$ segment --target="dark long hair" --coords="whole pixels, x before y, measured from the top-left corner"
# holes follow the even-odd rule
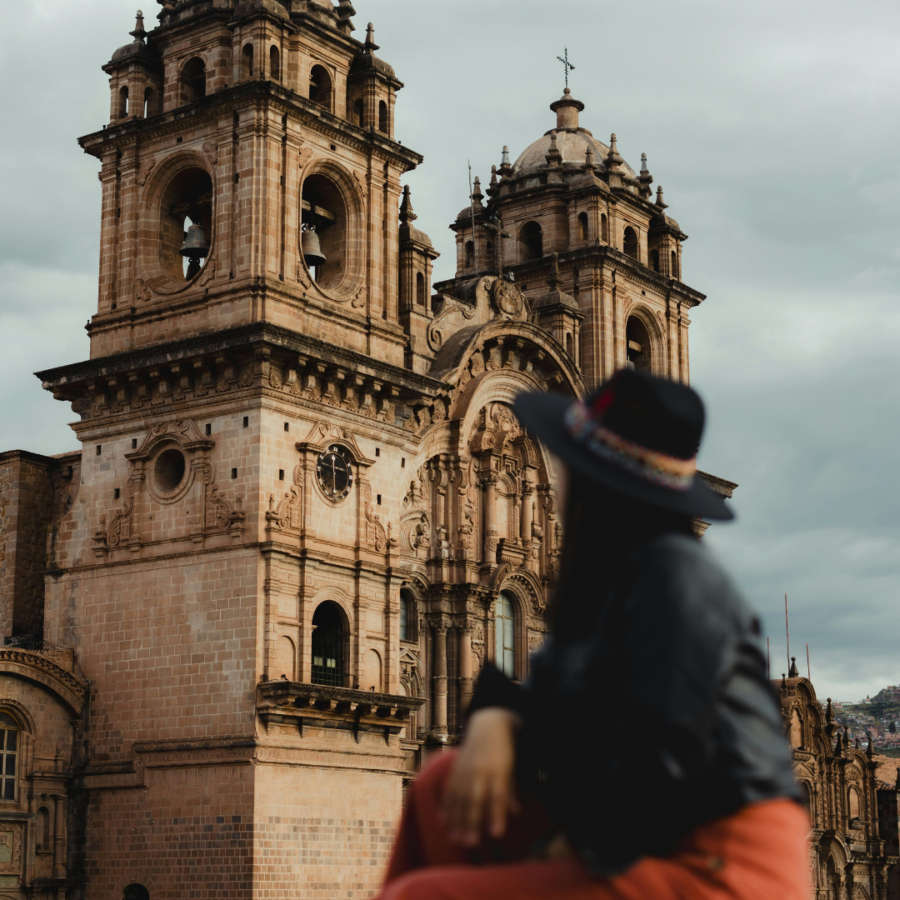
[[[625,574],[625,565],[632,551],[641,544],[661,534],[672,532],[694,536],[692,519],[684,514],[670,512],[635,499],[594,482],[589,482],[572,472],[569,481],[564,521],[564,538],[560,577],[554,599],[554,629],[560,637],[581,631],[593,621],[610,588],[616,586]]]

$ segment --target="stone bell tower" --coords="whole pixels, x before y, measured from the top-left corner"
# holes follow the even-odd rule
[[[46,590],[44,641],[73,650],[92,691],[79,770],[88,810],[76,827],[85,897],[236,897],[369,897],[382,874],[404,786],[415,765],[415,715],[425,700],[401,685],[400,640],[417,631],[415,608],[401,630],[399,519],[407,478],[422,437],[404,425],[414,409],[432,402],[442,384],[417,373],[414,335],[430,321],[432,242],[415,228],[409,199],[400,222],[401,177],[422,159],[394,139],[394,107],[402,83],[376,53],[373,27],[357,41],[350,0],[161,0],[158,25],[148,32],[139,12],[132,38],[103,69],[110,77],[111,121],[80,144],[101,162],[102,222],[98,308],[89,325],[91,360],[40,374],[48,391],[74,405],[83,452],[75,474],[80,488],[59,523]]]

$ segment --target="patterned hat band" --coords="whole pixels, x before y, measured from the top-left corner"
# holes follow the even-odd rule
[[[565,420],[569,433],[575,441],[585,446],[598,456],[650,482],[680,491],[691,489],[696,471],[696,458],[685,460],[652,450],[629,441],[605,427],[596,420],[583,402],[577,401],[566,411]]]

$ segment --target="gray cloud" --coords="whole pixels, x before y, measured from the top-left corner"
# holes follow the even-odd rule
[[[572,91],[588,105],[581,122],[603,140],[616,130],[622,155],[634,166],[647,151],[651,170],[690,241],[685,248],[685,279],[710,297],[692,316],[692,376],[709,405],[709,432],[701,463],[706,469],[739,482],[736,525],[712,529],[708,539],[763,614],[773,641],[774,673],[783,671],[783,593],[791,596],[793,651],[810,642],[815,682],[821,694],[851,700],[900,679],[895,643],[900,632],[900,493],[897,474],[900,308],[898,301],[900,168],[900,10],[895,3],[866,0],[849,8],[836,0],[645,1],[639,8],[576,0],[551,5],[537,0],[356,0],[358,29],[373,20],[382,55],[407,84],[399,99],[396,131],[405,144],[425,154],[426,164],[408,177],[420,225],[442,251],[435,277],[451,276],[456,252],[448,224],[467,201],[467,159],[485,182],[505,143],[515,156],[554,124],[548,105],[562,93],[562,68],[555,58],[567,44],[575,64]],[[8,40],[0,64],[4,84],[28,86],[4,93],[0,172],[5,215],[0,222],[0,326],[4,339],[0,384],[4,444],[50,453],[73,447],[69,410],[43,393],[30,371],[87,356],[83,324],[95,307],[100,194],[95,161],[82,156],[73,140],[108,120],[108,87],[99,66],[128,38],[134,7],[121,0],[34,0],[7,10]]]

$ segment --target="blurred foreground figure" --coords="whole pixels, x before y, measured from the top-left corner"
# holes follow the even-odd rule
[[[529,681],[519,687],[491,666],[484,671],[472,702],[462,748],[428,765],[412,789],[381,898],[385,900],[473,900],[570,898],[632,900],[807,900],[810,894],[807,841],[809,826],[791,770],[790,757],[759,644],[759,622],[720,567],[693,534],[692,518],[731,519],[730,509],[695,477],[695,458],[704,425],[703,404],[690,387],[625,370],[583,402],[546,394],[521,395],[515,407],[521,421],[558,457],[565,485],[565,548],[553,636],[532,659]]]

